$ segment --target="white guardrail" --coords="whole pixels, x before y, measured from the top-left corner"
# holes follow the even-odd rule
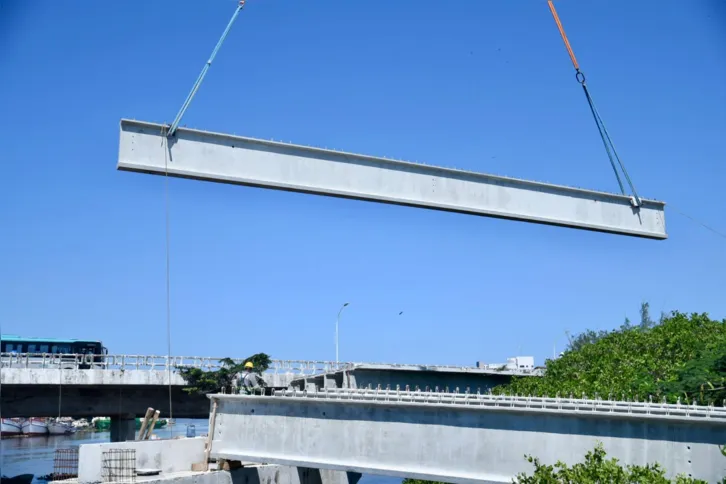
[[[179,367],[191,367],[209,371],[218,370],[223,366],[222,362],[223,358],[184,356],[110,355],[56,354],[26,354],[0,353],[0,366],[4,368],[48,368],[81,369],[126,370],[165,371],[170,367],[174,370]],[[349,363],[339,363],[323,361],[293,360],[272,360],[266,373],[290,374],[304,376],[321,374],[330,371],[346,369],[353,366]],[[244,359],[232,359],[238,364]]]
[[[676,418],[705,419],[721,422],[726,426],[726,406],[686,404],[679,403],[673,404],[652,402],[607,400],[582,398],[536,397],[474,393],[447,393],[443,392],[376,389],[318,389],[314,391],[296,390],[275,390],[272,397],[308,400],[319,400],[347,402],[357,402],[395,404],[416,404],[446,406],[487,408],[517,411],[536,411],[562,413],[607,414],[614,416],[636,416],[640,418]]]

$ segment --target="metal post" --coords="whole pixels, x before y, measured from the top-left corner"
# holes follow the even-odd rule
[[[341,308],[340,309],[336,319],[335,335],[336,351],[336,369],[339,362],[339,324],[340,316],[344,308],[348,306],[350,302],[345,302]]]

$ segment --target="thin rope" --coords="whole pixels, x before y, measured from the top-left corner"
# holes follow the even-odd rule
[[[710,231],[716,235],[726,239],[726,233],[722,232],[695,218],[683,212],[669,203],[668,206],[679,214],[687,218],[693,222],[697,224]]]
[[[2,324],[0,320],[0,440],[2,437],[2,378],[2,369],[3,365],[2,352]],[[4,463],[3,452],[0,452],[0,468],[2,468],[2,464]]]
[[[240,0],[236,9],[207,61],[204,65],[199,75],[187,97],[181,107],[170,127],[168,135],[170,137],[174,135],[181,120],[194,97],[211,65],[227,36],[234,22],[244,6],[246,0]]]
[[[166,312],[167,334],[167,369],[168,383],[169,405],[169,420],[173,421],[172,394],[171,369],[171,356],[172,352],[171,341],[171,315],[170,292],[170,214],[169,191],[168,162],[168,138],[164,136],[162,127],[162,134],[165,163],[165,223],[166,227],[165,231],[166,245]],[[171,435],[173,438],[174,427],[173,422],[171,425]]]
[[[58,417],[58,421],[57,419],[58,422],[61,416],[62,402],[62,361],[59,361],[59,398]]]

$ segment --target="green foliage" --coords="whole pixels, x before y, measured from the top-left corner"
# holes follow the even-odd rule
[[[525,456],[526,460],[533,464],[535,468],[533,475],[529,476],[523,473],[519,474],[513,482],[523,484],[602,484],[606,483],[669,484],[673,482],[677,484],[706,484],[706,481],[696,480],[683,476],[678,476],[674,482],[665,477],[665,470],[661,468],[659,464],[649,464],[645,466],[621,466],[616,458],[607,459],[605,450],[600,442],[594,449],[586,454],[585,461],[569,466],[560,461],[553,465],[544,465],[537,457]]]
[[[566,351],[578,351],[588,344],[594,343],[607,336],[609,332],[604,330],[600,331],[587,330],[571,339],[568,333],[569,342]],[[632,325],[628,317],[625,318],[624,322],[620,327],[620,331],[635,329],[646,330],[652,328],[658,324],[650,318],[649,302],[642,302],[640,310],[640,316],[641,320],[639,325]],[[660,322],[663,322],[667,315],[661,314]]]
[[[571,466],[559,461],[553,465],[543,464],[540,459],[526,454],[524,458],[534,466],[534,472],[531,476],[521,472],[513,479],[513,483],[524,484],[707,484],[707,482],[680,475],[673,481],[665,476],[665,470],[657,463],[640,466],[622,466],[616,458],[607,459],[605,450],[602,443],[598,443],[594,449],[586,454],[584,462],[577,463]],[[411,479],[404,479],[403,484],[445,484],[440,482]],[[721,482],[726,483],[726,478]]]
[[[231,393],[237,374],[244,371],[244,364],[248,362],[252,362],[254,366],[254,371],[259,375],[268,369],[271,361],[268,355],[264,353],[257,353],[240,362],[235,362],[232,358],[227,358],[220,360],[221,366],[218,370],[206,371],[198,368],[186,367],[177,367],[178,371],[188,385],[183,390],[189,394]],[[264,381],[260,382],[264,387]]]
[[[726,321],[710,320],[706,314],[687,315],[677,312],[662,316],[658,323],[651,321],[646,302],[641,309],[641,324],[636,326],[624,324],[620,329],[608,332],[585,332],[559,359],[547,360],[544,377],[514,377],[510,384],[497,387],[492,391],[499,394],[508,393],[538,396],[582,396],[619,399],[633,399],[646,400],[651,396],[658,401],[665,397],[669,402],[675,402],[677,398],[702,404],[721,403],[726,396]]]

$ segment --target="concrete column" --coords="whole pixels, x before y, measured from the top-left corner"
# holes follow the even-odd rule
[[[252,465],[226,472],[211,473],[220,476],[220,481],[213,484],[246,484],[272,482],[279,484],[357,484],[361,477],[360,473],[309,468],[272,465]],[[187,477],[176,478],[179,484],[192,484],[198,483],[199,475],[190,477],[189,483],[185,480]],[[229,481],[223,478],[229,476]]]
[[[328,373],[324,375],[324,388],[338,388],[336,381],[335,374],[329,373]]]
[[[135,416],[123,415],[121,416],[112,416],[111,419],[110,429],[111,437],[110,435],[111,442],[122,442],[135,440],[136,436],[136,429]]]

